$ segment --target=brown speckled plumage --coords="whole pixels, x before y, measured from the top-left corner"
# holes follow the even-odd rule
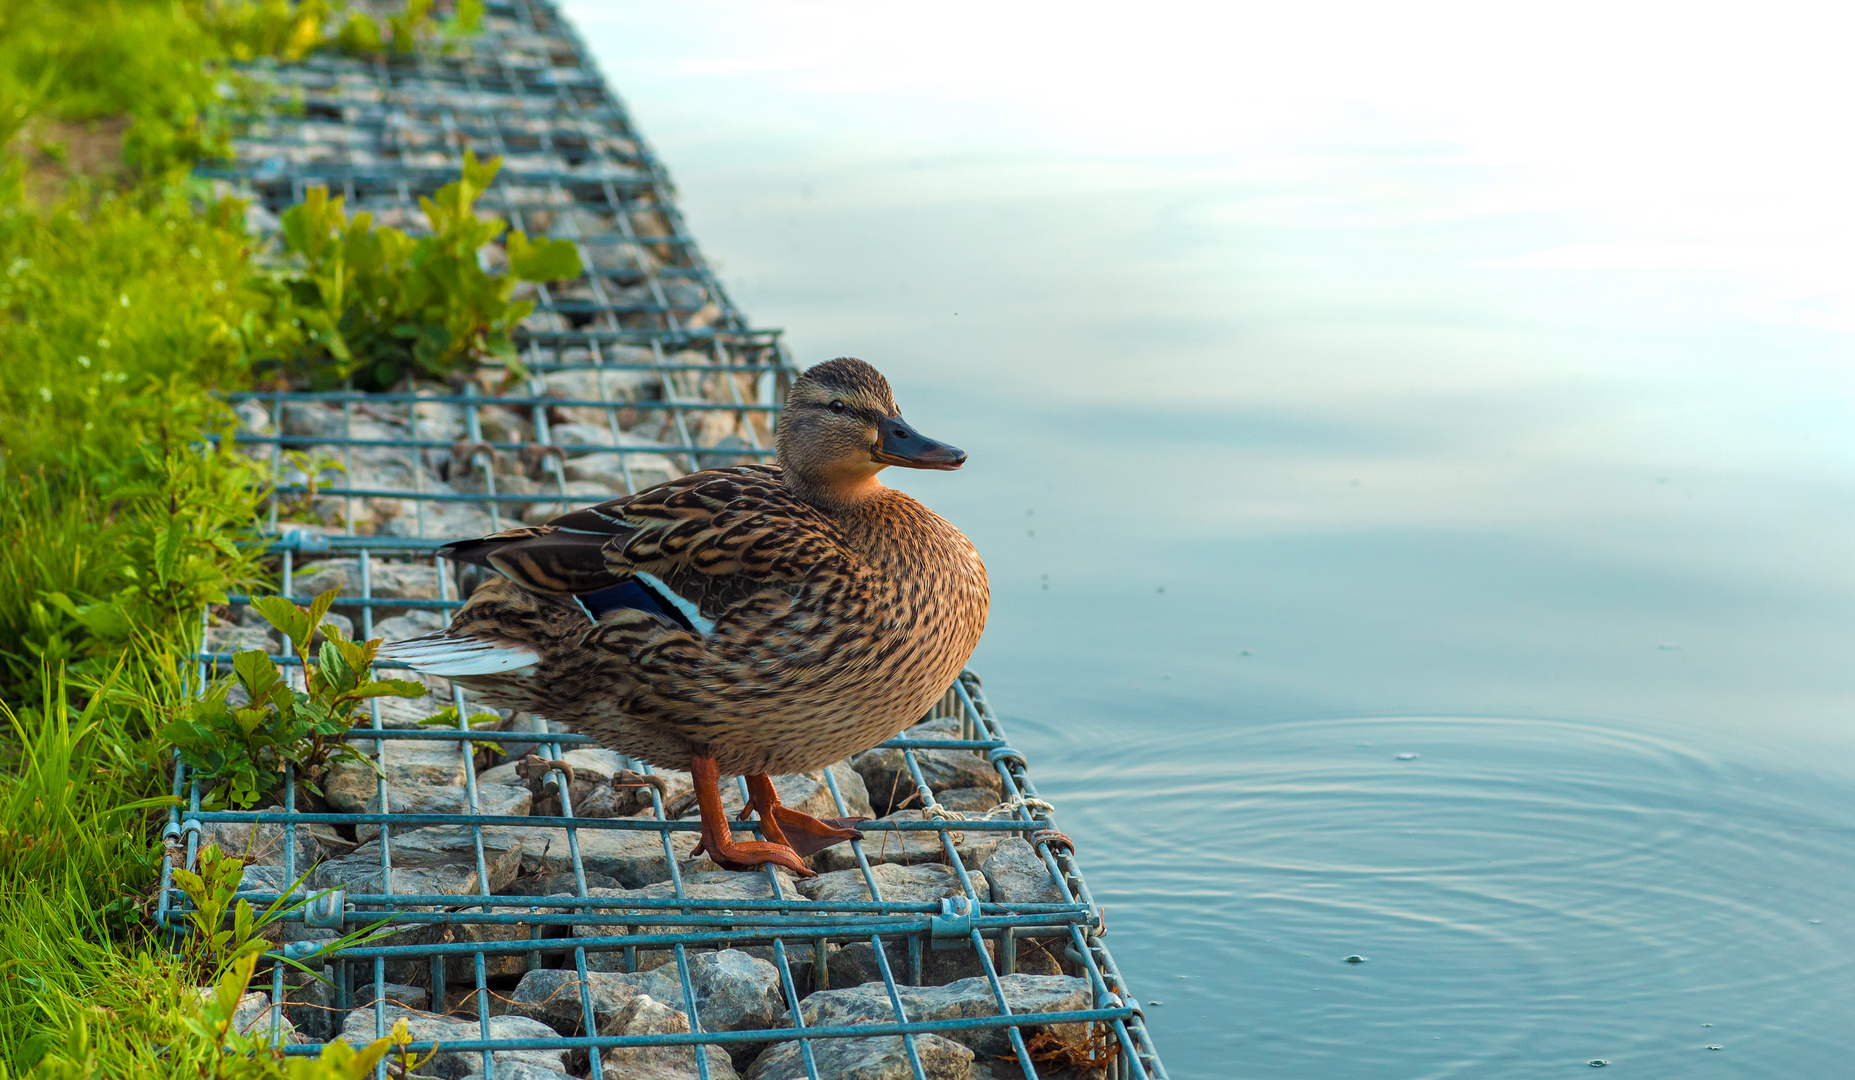
[[[593,736],[606,746],[663,766],[687,769],[693,755],[712,756],[725,774],[785,773],[815,769],[885,740],[920,718],[957,676],[985,626],[989,595],[984,567],[974,547],[959,531],[910,496],[874,483],[884,464],[955,468],[965,456],[906,429],[881,375],[862,361],[840,360],[811,369],[795,384],[780,430],[780,464],[708,470],[531,527],[450,546],[451,557],[493,567],[502,575],[477,589],[439,639],[525,648],[539,659],[515,671],[451,676],[493,704],[529,710]],[[688,601],[701,618],[680,620],[628,606],[604,612],[595,622],[575,598],[628,581],[654,581]]]

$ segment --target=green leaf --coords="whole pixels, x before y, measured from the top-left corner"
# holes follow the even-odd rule
[[[340,588],[336,586],[325,591],[314,599],[307,610],[306,624],[311,627],[320,626],[335,600],[340,595]]]
[[[306,642],[313,625],[303,610],[286,598],[274,596],[252,598],[251,606],[274,627],[300,645]]]
[[[583,267],[577,245],[568,240],[543,238],[533,242],[523,233],[518,231],[509,233],[507,244],[510,270],[513,275],[524,280],[540,282],[564,280],[579,277]]]
[[[282,683],[282,676],[275,662],[263,650],[248,650],[234,653],[233,665],[236,676],[254,704],[268,697],[272,691]]]
[[[393,697],[418,698],[426,696],[429,691],[423,683],[410,680],[391,679],[370,681],[362,684],[349,694],[355,698]]]

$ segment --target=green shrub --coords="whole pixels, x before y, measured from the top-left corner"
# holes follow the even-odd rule
[[[342,758],[371,762],[341,738],[357,721],[357,711],[365,700],[390,696],[417,698],[427,693],[424,684],[409,680],[374,680],[368,673],[381,641],[358,643],[344,639],[337,625],[321,623],[340,590],[332,589],[318,596],[306,610],[280,597],[259,598],[252,603],[272,625],[289,637],[305,669],[305,690],[294,690],[274,661],[260,649],[235,653],[233,679],[221,682],[192,704],[188,713],[162,728],[161,736],[173,744],[195,779],[216,781],[202,805],[244,809],[263,803],[283,786],[285,765],[293,765],[308,790],[320,797],[320,781],[330,762]],[[246,695],[247,705],[229,705],[228,696],[234,680]],[[309,644],[318,628],[325,637],[317,651]]]
[[[511,333],[534,309],[533,301],[512,299],[518,281],[554,281],[578,276],[583,266],[571,241],[530,238],[518,231],[507,234],[508,274],[491,275],[482,268],[476,253],[503,234],[506,224],[477,217],[474,206],[500,169],[500,158],[481,163],[467,151],[461,178],[420,201],[433,233],[416,239],[397,229],[375,226],[369,212],[348,217],[341,197],[330,198],[325,187],[309,188],[305,201],[282,214],[282,233],[287,249],[302,259],[303,272],[281,277],[291,313],[307,337],[302,352],[281,366],[322,390],[352,377],[357,388],[388,388],[411,375],[442,378],[488,355],[516,365]]]

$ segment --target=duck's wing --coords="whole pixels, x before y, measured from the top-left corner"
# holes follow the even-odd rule
[[[626,590],[644,589],[665,606],[665,614],[701,634],[731,606],[770,588],[791,588],[816,566],[844,551],[841,537],[831,520],[784,489],[777,466],[747,466],[705,471],[556,518],[542,526],[514,529],[441,548],[446,557],[490,567],[526,588],[545,593],[576,595],[597,620],[600,604],[631,608],[642,606]]]

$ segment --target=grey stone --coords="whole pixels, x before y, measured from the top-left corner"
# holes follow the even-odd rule
[[[624,492],[627,472],[636,491],[676,478],[682,474],[666,454],[651,452],[629,452],[622,454],[611,451],[581,455],[566,462],[565,475],[574,480],[597,483],[615,492]]]
[[[550,436],[553,444],[565,448],[588,448],[611,447],[615,445],[611,430],[604,422],[596,423],[571,423],[550,425]]]
[[[942,986],[898,986],[897,993],[910,1021],[934,1021],[999,1015],[989,983],[985,978],[968,978]],[[1000,976],[1000,985],[1013,1016],[1090,1009],[1092,1001],[1086,980],[1058,975],[1019,974]],[[894,1022],[894,1013],[884,984],[870,983],[854,987],[816,992],[803,1001],[802,1010],[807,1026]],[[991,1027],[949,1031],[946,1036],[985,1056],[1011,1053],[1005,1027]],[[1079,1038],[1085,1025],[1073,1024],[1052,1027],[1058,1038]],[[1027,1025],[1022,1029],[1028,1035],[1037,1025]]]
[[[281,894],[286,891],[289,882],[284,876],[284,868],[280,866],[260,865],[248,864],[243,868],[239,885],[236,891],[240,893],[268,893]]]
[[[697,1047],[681,1045],[622,1047],[604,1050],[602,1065],[607,1074],[632,1080],[698,1080]],[[625,1036],[660,1034],[687,1034],[692,1030],[685,1014],[644,993],[632,999],[601,1031],[600,1035]],[[739,1080],[726,1049],[717,1043],[703,1046],[709,1080]]]
[[[848,761],[865,781],[872,804],[881,815],[920,804],[919,795],[902,750],[877,748],[853,756]],[[923,776],[933,790],[976,789],[993,793],[995,803],[1003,789],[998,773],[983,755],[968,750],[916,750],[915,755]],[[916,725],[902,733],[902,737],[919,740],[959,738],[958,721],[952,718],[943,718]]]
[[[947,857],[939,830],[888,830],[869,828],[861,845],[865,857],[871,864],[888,863],[907,865],[925,863],[946,863]],[[940,824],[946,828],[960,862],[970,870],[978,870],[1007,833],[960,829],[958,820],[943,820]],[[848,869],[856,866],[855,853],[849,845],[837,845],[813,855],[813,867],[824,872]],[[878,821],[916,822],[926,820],[922,811],[910,809],[891,813]]]
[[[913,1080],[914,1074],[901,1036],[881,1036],[868,1038],[815,1040],[809,1042],[819,1076],[836,1080]],[[967,1080],[975,1054],[964,1045],[928,1032],[914,1037],[915,1049],[927,1080]],[[809,1075],[798,1041],[777,1043],[758,1058],[746,1074],[746,1080],[805,1080]]]
[[[519,877],[504,891],[503,895],[540,896],[577,895],[578,882],[576,876],[570,871],[553,871],[543,874]],[[587,889],[619,889],[624,887],[617,880],[605,875],[587,872],[586,877]]]
[[[392,1003],[360,1008],[349,1014],[339,1038],[360,1048],[375,1040],[376,1008],[388,1033],[400,1019],[406,1019],[413,1041],[454,1042],[482,1038],[482,1029],[476,1021],[429,1016]],[[451,1052],[440,1046],[432,1060],[419,1070],[419,1074],[456,1080],[481,1070],[481,1052]],[[503,1067],[526,1066],[564,1072],[568,1052],[556,1050],[505,1050],[492,1053],[498,1077],[504,1076]],[[489,1038],[554,1038],[556,1032],[536,1020],[514,1015],[501,1015],[488,1019]]]
[[[496,1073],[496,1080],[578,1080],[572,1074],[524,1063],[517,1063],[510,1066],[498,1066]],[[485,1074],[479,1072],[471,1074],[463,1080],[484,1080]]]
[[[373,636],[390,642],[419,637],[442,630],[449,623],[446,615],[438,611],[426,609],[410,609],[402,614],[374,621]]]
[[[419,698],[404,698],[388,697],[376,699],[371,703],[378,707],[382,727],[393,729],[415,729],[426,726],[423,722],[452,705],[448,687],[443,693],[431,693]],[[384,677],[404,679],[414,675],[404,669],[389,669],[382,673]],[[371,716],[368,708],[360,711],[360,726],[371,726]],[[450,752],[457,753],[453,743]]]
[[[638,804],[630,788],[615,793],[610,786],[625,767],[623,755],[602,748],[585,747],[565,752],[562,758],[574,771],[570,791],[576,817],[630,816]],[[478,774],[479,783],[488,782],[535,787],[517,773],[521,762],[517,759],[493,767]],[[659,769],[656,773],[666,782],[665,801],[672,800],[692,787],[687,773]],[[630,795],[624,806],[614,805],[611,809],[630,809],[624,814],[601,812],[597,804],[601,797],[610,803],[618,793]],[[550,813],[557,813],[556,800],[549,799]],[[517,745],[506,739],[500,741],[507,748]],[[537,747],[534,752],[546,757],[544,749]],[[648,795],[643,805],[649,807]]]
[[[479,428],[485,441],[496,442],[532,442],[532,421],[513,409],[501,406],[485,405],[477,408]]]
[[[868,940],[847,942],[829,951],[827,958],[829,986],[840,988],[880,982],[883,975],[873,945]],[[985,964],[967,941],[956,948],[943,950],[923,949],[920,983],[929,986],[937,986],[985,975]],[[1035,952],[1030,941],[1020,944],[1018,971],[1030,974],[1064,974],[1061,966],[1043,953]],[[912,979],[906,939],[884,938],[885,952],[891,974],[900,982]],[[996,945],[988,941],[988,954],[992,955],[995,971],[998,967]]]
[[[431,564],[398,562],[375,558],[369,560],[368,576],[372,597],[376,599],[439,599],[439,569]],[[292,587],[296,596],[314,597],[331,588],[339,588],[341,597],[357,597],[361,595],[361,574],[359,558],[339,558],[320,561],[301,566],[294,576]],[[378,619],[387,608],[376,607],[375,614]]]
[[[510,995],[510,1013],[542,1021],[564,1036],[581,1035],[585,1028],[579,978],[574,970],[538,969],[526,973]],[[589,970],[586,984],[594,1009],[595,1031],[605,1027],[639,992],[637,976]]]
[[[551,371],[546,377],[547,396],[580,401],[632,401],[648,389],[660,392],[661,383],[658,375],[648,371],[614,369],[610,370]],[[597,406],[558,406],[553,410],[567,422],[601,426],[607,423],[607,409]],[[602,252],[613,245],[598,245]]]
[[[311,644],[319,648],[321,642],[326,640],[326,635],[321,627],[332,623],[343,638],[350,641],[355,640],[355,626],[354,621],[345,615],[331,611],[325,615],[312,637]]]
[[[696,994],[698,1013],[704,1031],[743,1031],[787,1027],[789,1014],[781,995],[778,976],[772,965],[740,950],[730,949],[711,953],[689,953],[689,975]],[[605,1030],[636,995],[644,993],[672,1008],[686,1012],[679,973],[673,963],[631,974],[589,971],[587,981],[597,1030]],[[511,996],[511,1012],[538,1018],[566,1036],[580,1033],[584,1026],[577,973],[567,970],[542,969],[526,973]],[[732,1056],[739,1061],[751,1057],[762,1043],[730,1043]]]
[[[241,858],[248,866],[283,866],[285,827],[279,823],[213,822],[202,825],[199,843],[201,851],[209,844],[216,844],[222,853]],[[299,876],[327,855],[348,851],[351,845],[343,841],[333,827],[298,823],[295,827],[296,839],[295,868]]]
[[[778,973],[773,964],[735,948],[712,952],[689,952],[688,957],[690,980],[696,996],[697,1015],[705,1031],[741,1031],[789,1027],[789,1011],[784,1000]],[[680,976],[674,963],[623,977],[636,982],[640,991],[676,1009],[688,1011],[683,996]],[[757,1049],[759,1044],[732,1044],[738,1057]]]
[[[372,755],[375,745],[380,746],[378,762],[388,784],[397,787],[455,787],[465,784],[468,764],[455,742],[384,739],[377,744],[360,740],[352,744],[364,754]],[[377,775],[369,763],[350,759],[334,761],[322,782],[325,797],[332,808],[342,813],[364,813],[378,792]],[[389,812],[401,808],[389,801]]]
[[[565,500],[530,503],[521,513],[521,520],[528,524],[543,524],[555,518],[585,507],[609,500],[616,493],[610,485],[594,480],[567,480],[558,488],[552,483],[541,484],[537,494],[560,495],[560,488],[564,488]]]
[[[508,1065],[498,1065],[495,1075],[497,1080],[577,1080],[571,1074],[552,1069],[526,1063],[515,1063]],[[479,1072],[471,1074],[463,1080],[484,1080],[484,1073]]]
[[[629,889],[666,881],[670,874],[659,832],[585,828],[576,830],[583,865],[587,871],[616,879]],[[521,873],[531,875],[572,870],[571,853],[565,828],[510,828],[506,830],[520,835],[524,842]],[[698,837],[694,832],[672,832],[671,837],[672,849],[679,863],[690,858]]]
[[[773,897],[772,888],[764,873],[745,873],[718,870],[683,873],[684,897],[708,900],[746,899],[769,899]],[[672,898],[676,895],[671,881],[661,881],[639,888],[614,890],[590,889],[592,895],[616,900]],[[623,971],[625,960],[623,952],[600,952],[588,954],[588,966],[597,970]],[[668,949],[651,950],[639,949],[636,963],[640,970],[647,970],[671,961],[675,955]],[[574,927],[575,936],[611,936],[625,932],[623,923],[582,924]],[[778,877],[782,897],[793,898],[798,895],[793,880],[784,869],[775,870]],[[651,926],[650,933],[672,933],[704,928],[658,925]],[[623,909],[608,907],[600,909],[603,914],[614,915]]]
[[[999,790],[981,787],[941,789],[935,792],[936,802],[949,810],[973,813],[981,813],[990,810],[999,804]]]
[[[278,655],[281,647],[280,637],[268,626],[222,624],[207,626],[204,637],[203,650],[210,653],[232,653],[259,649],[269,655]]]
[[[963,895],[964,891],[957,872],[950,867],[939,863],[908,865],[883,863],[872,865],[870,872],[885,902],[933,902],[945,897]],[[827,873],[797,882],[800,892],[809,899],[820,901],[869,901],[874,899],[860,869]],[[968,872],[974,887],[982,899],[988,895],[988,882],[982,874]]]
[[[381,1000],[400,1005],[410,1010],[425,1011],[430,1007],[430,992],[423,987],[388,982],[380,984],[377,990],[375,984],[370,982],[357,989],[354,999],[357,1007],[370,1006]]]
[[[286,971],[285,1017],[308,1042],[325,1042],[333,1037],[335,1029],[333,1021],[335,1003],[334,968],[325,966],[320,969],[320,979],[296,968]]]
[[[317,402],[288,402],[282,405],[281,416],[283,430],[286,435],[328,438],[339,437],[344,429],[344,417],[339,409],[331,409]]]
[[[389,783],[387,787],[387,804],[394,813],[421,814],[468,814],[468,788],[464,785],[428,786],[411,786]],[[485,783],[479,780],[477,786],[479,813],[491,816],[522,816],[529,812],[532,796],[527,788],[495,783]],[[378,827],[371,824],[356,825],[356,837],[363,842],[378,836]],[[366,812],[381,813],[379,793],[369,797]],[[400,828],[409,833],[423,826],[408,825]]]
[[[449,826],[392,834],[393,893],[404,895],[467,895],[480,893],[471,827]],[[352,893],[377,894],[385,892],[380,859],[378,839],[359,846],[352,854],[322,863],[310,877],[311,888],[342,888]],[[483,831],[485,861],[490,877],[488,892],[495,893],[513,881],[521,867],[525,844],[517,830],[485,827]]]
[[[1067,902],[1042,859],[1027,841],[1019,837],[1012,837],[999,844],[995,852],[982,865],[990,887],[990,900],[1003,904],[1058,904]]]
[[[424,504],[422,513],[409,511],[383,522],[377,530],[377,535],[398,537],[461,538],[478,537],[496,530],[497,523],[488,512],[474,504],[457,502],[436,502]],[[504,528],[511,523],[511,517],[505,513],[500,518]],[[393,613],[396,609],[376,607],[376,614]]]
[[[268,993],[261,991],[249,991],[241,997],[234,1010],[233,1028],[242,1034],[270,1042],[274,1045],[285,1045],[302,1041],[294,1027],[284,1014],[284,1010],[272,1006]],[[204,999],[213,992],[210,988],[202,988],[201,995]],[[275,1024],[282,1017],[280,1026]]]

